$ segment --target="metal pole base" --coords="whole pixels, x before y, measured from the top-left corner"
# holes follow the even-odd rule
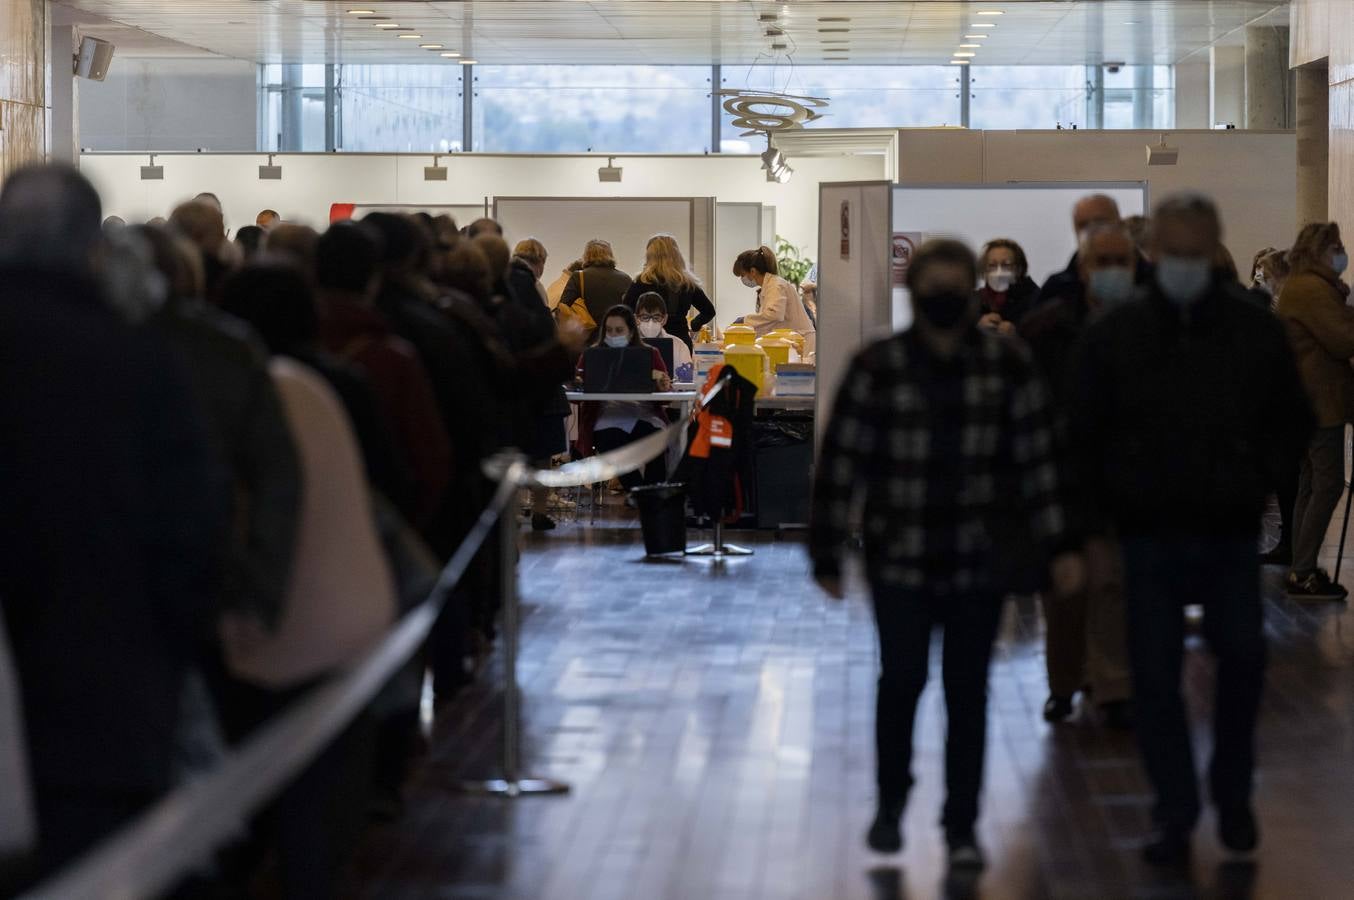
[[[462,793],[490,796],[502,796],[512,798],[525,795],[562,795],[570,792],[571,786],[565,783],[547,779],[524,778],[512,781],[497,779],[478,782],[463,782],[460,787]]]
[[[721,546],[710,543],[690,548],[685,551],[686,556],[706,556],[710,557],[743,556],[753,555],[754,551],[752,549],[726,543]]]

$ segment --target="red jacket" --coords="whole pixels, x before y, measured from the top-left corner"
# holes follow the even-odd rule
[[[361,367],[369,379],[395,444],[413,474],[418,491],[412,515],[417,526],[425,525],[440,503],[450,480],[452,461],[450,441],[446,426],[439,412],[427,373],[412,345],[392,333],[383,317],[375,309],[351,300],[330,297],[323,303],[322,340],[330,352]]]
[[[602,403],[595,401],[585,401],[580,404],[578,419],[578,428],[577,449],[582,456],[590,456],[594,454],[593,438],[594,426],[600,414]],[[653,371],[669,374],[665,363],[659,351],[651,347]],[[579,383],[583,382],[585,369],[584,356],[580,356],[576,366],[576,377]],[[666,419],[664,403],[653,403],[653,407],[659,416]]]

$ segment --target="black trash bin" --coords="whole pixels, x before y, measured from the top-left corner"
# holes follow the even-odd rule
[[[686,547],[686,485],[682,483],[661,483],[632,489],[631,494],[635,499],[639,510],[646,555],[655,556],[683,552]]]

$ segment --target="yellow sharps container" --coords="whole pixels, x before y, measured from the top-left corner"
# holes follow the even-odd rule
[[[762,395],[765,389],[769,367],[767,353],[754,343],[728,343],[724,350],[724,361],[756,386],[758,396]]]
[[[797,354],[802,358],[804,353],[805,339],[803,335],[792,329],[783,327],[774,330],[766,337],[772,337],[788,341],[792,344]]]
[[[771,371],[775,372],[780,365],[789,364],[792,346],[790,341],[772,334],[762,337],[757,341],[757,345],[762,348],[768,357]]]
[[[731,325],[724,329],[724,344],[729,345],[754,345],[757,337],[755,329],[750,326],[740,325]]]

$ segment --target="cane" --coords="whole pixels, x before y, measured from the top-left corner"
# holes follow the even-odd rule
[[[1346,482],[1346,505],[1334,572],[1333,581],[1338,585],[1343,554],[1350,517],[1351,502],[1354,498],[1354,483]]]

